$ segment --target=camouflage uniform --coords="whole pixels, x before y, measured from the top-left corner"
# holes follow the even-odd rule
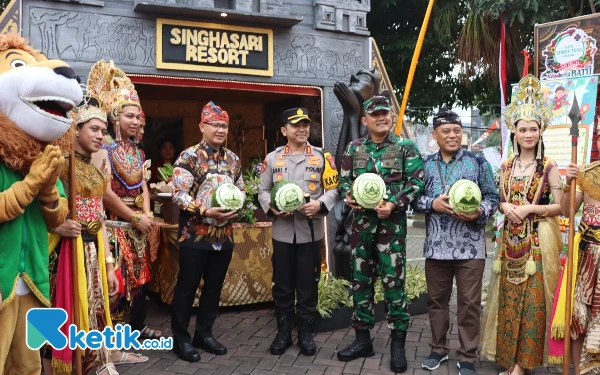
[[[353,181],[360,175],[366,173],[377,173],[384,179],[386,186],[387,201],[396,204],[396,208],[387,219],[379,219],[375,210],[358,211],[354,213],[351,238],[353,278],[353,298],[355,309],[353,320],[353,328],[360,330],[372,329],[374,325],[373,306],[373,286],[377,264],[384,288],[384,293],[388,308],[388,326],[393,329],[405,331],[408,325],[407,297],[404,289],[405,279],[406,257],[405,243],[407,222],[405,212],[409,205],[423,190],[423,163],[417,146],[411,141],[390,133],[379,146],[374,143],[369,135],[352,142],[347,147],[342,160],[339,183],[340,196],[345,197],[347,192],[351,190]]]

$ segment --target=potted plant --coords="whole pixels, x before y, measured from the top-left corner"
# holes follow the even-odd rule
[[[406,267],[405,290],[409,301],[408,310],[410,315],[418,315],[427,313],[427,288],[425,272],[422,268],[417,265],[412,265],[408,264]]]
[[[349,289],[352,283],[344,279],[332,277],[331,273],[323,273],[318,284],[318,296],[317,311],[319,315],[314,324],[314,332],[316,333],[344,328],[346,328],[350,325],[353,311],[353,304]]]
[[[258,221],[260,222],[264,222],[268,221],[265,214],[261,208],[258,199],[258,192],[260,183],[261,165],[260,159],[254,159],[249,167],[245,171],[243,175],[245,191],[246,191],[246,199],[243,206],[238,212],[238,217],[237,222],[241,223],[252,224]]]
[[[409,264],[406,267],[405,290],[409,301],[408,310],[410,315],[417,315],[427,313],[427,297],[426,290],[427,290],[425,274],[424,270],[417,265],[414,266]],[[374,287],[374,302],[375,304],[374,309],[375,321],[386,320],[387,307],[384,298],[384,291],[382,282],[380,278],[377,278]]]

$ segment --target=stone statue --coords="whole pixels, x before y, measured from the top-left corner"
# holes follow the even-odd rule
[[[333,90],[343,109],[344,116],[335,156],[336,165],[341,166],[342,157],[346,147],[350,142],[366,135],[367,129],[361,122],[362,106],[363,102],[375,95],[382,95],[387,97],[391,100],[392,93],[388,90],[380,90],[381,77],[375,68],[368,70],[362,70],[351,77],[349,86],[341,82],[335,82]],[[337,225],[335,239],[336,243],[333,251],[335,258],[335,273],[336,277],[352,281],[350,239],[352,216],[351,210],[344,201],[340,199],[334,207],[334,213]]]

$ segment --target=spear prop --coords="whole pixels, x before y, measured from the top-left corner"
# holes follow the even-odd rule
[[[564,349],[563,374],[568,375],[570,362],[570,333],[572,302],[572,283],[573,261],[574,241],[575,231],[574,222],[575,214],[577,209],[576,204],[576,179],[572,179],[570,185],[570,206],[569,217],[568,250],[567,263],[564,277],[567,277],[566,304],[564,342]],[[572,139],[572,149],[571,162],[577,165],[577,152],[579,133],[578,125],[582,118],[580,114],[579,105],[575,94],[574,102],[568,116],[572,123],[570,134]],[[574,364],[576,367],[578,364]]]
[[[78,299],[78,281],[77,276],[78,270],[77,237],[70,238],[71,244],[71,249],[72,255],[71,259],[72,263],[72,270],[73,300],[72,311],[73,317],[73,322],[79,330],[80,325]],[[68,184],[69,192],[68,196],[69,202],[69,219],[76,221],[76,199],[75,176],[75,132],[73,132],[73,137],[69,157],[69,186]],[[77,346],[74,352],[74,356],[73,369],[75,374],[80,375],[82,374],[82,360],[79,347]]]

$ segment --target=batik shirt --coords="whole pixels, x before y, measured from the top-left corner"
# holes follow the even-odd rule
[[[374,143],[370,135],[351,142],[347,147],[342,159],[339,182],[340,196],[344,198],[351,189],[354,181],[359,175],[366,173],[376,173],[382,177],[386,186],[387,201],[395,204],[396,208],[391,215],[398,215],[398,210],[405,219],[404,213],[411,203],[421,192],[423,188],[423,163],[417,146],[411,141],[389,133],[387,137],[379,144]],[[360,222],[363,216],[378,217],[375,210],[367,210],[356,213],[355,222]]]
[[[240,161],[237,155],[221,146],[219,150],[216,150],[203,140],[198,144],[185,150],[179,157],[174,165],[173,180],[173,200],[181,209],[179,220],[179,246],[183,247],[212,250],[231,249],[234,245],[232,223],[228,220],[220,220],[205,217],[199,218],[196,213],[199,207],[212,208],[212,195],[216,187],[225,183],[232,183],[245,193]]]
[[[426,236],[424,244],[424,257],[441,260],[455,260],[484,259],[486,254],[485,235],[485,226],[489,218],[496,211],[499,201],[498,189],[494,180],[492,168],[483,155],[460,149],[447,164],[439,153],[427,156],[424,162],[425,176],[425,191],[417,200],[417,210],[426,214]],[[435,212],[432,208],[433,201],[442,194],[447,193],[452,184],[461,179],[465,179],[475,182],[480,188],[482,195],[482,201],[480,205],[481,215],[474,221],[466,222],[447,214]]]

